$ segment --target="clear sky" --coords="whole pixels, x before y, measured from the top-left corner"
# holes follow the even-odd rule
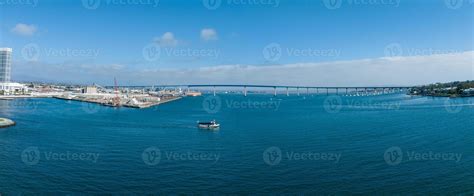
[[[192,83],[237,83],[326,85],[377,84],[381,85],[398,84],[413,84],[451,80],[473,79],[473,42],[474,0],[468,0],[203,0],[106,0],[102,1],[86,0],[63,1],[59,0],[0,0],[0,47],[10,47],[14,49],[13,80],[35,80],[110,84],[116,76],[121,83],[133,84]],[[414,64],[421,67],[420,72],[402,77],[376,71],[391,71],[402,75]],[[443,61],[460,63],[456,66],[438,63]],[[372,67],[386,64],[393,66],[386,69]],[[422,78],[418,76],[426,71],[431,75]],[[445,70],[453,70],[453,75],[446,76]],[[358,78],[347,78],[352,74],[359,74]],[[378,73],[382,78],[371,76]],[[426,64],[419,65],[420,60]],[[326,77],[324,81],[317,78]]]

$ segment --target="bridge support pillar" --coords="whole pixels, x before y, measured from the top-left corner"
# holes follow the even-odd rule
[[[213,86],[213,95],[216,96],[216,88],[217,87]]]
[[[275,86],[274,88],[274,95],[276,98],[277,95],[277,91]]]
[[[244,86],[244,95],[246,98],[247,94],[247,88],[248,87]]]
[[[297,88],[297,96],[300,96],[299,88]]]
[[[348,88],[346,88],[346,96],[348,93]]]
[[[365,88],[365,95],[368,96],[368,90],[369,89]]]
[[[289,89],[290,88],[286,87],[286,95],[289,96]]]
[[[325,94],[329,95],[329,88],[326,88],[326,92],[328,92]]]

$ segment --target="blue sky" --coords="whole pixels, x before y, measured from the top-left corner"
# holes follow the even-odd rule
[[[218,6],[210,7],[214,0],[133,0],[97,1],[89,0],[79,1],[33,0],[20,4],[0,0],[0,47],[12,47],[14,51],[13,80],[43,80],[88,83],[110,83],[115,75],[125,83],[162,83],[166,82],[191,83],[275,83],[327,84],[342,85],[355,82],[340,79],[336,82],[324,82],[311,79],[311,73],[298,82],[298,75],[289,75],[280,81],[275,81],[272,75],[256,75],[249,78],[250,68],[260,68],[307,64],[319,65],[334,62],[351,62],[363,59],[376,59],[394,56],[408,58],[416,56],[426,56],[425,60],[433,56],[451,53],[465,53],[460,58],[466,58],[468,64],[456,71],[461,74],[439,80],[472,79],[472,64],[474,8],[473,0],[400,0],[241,0],[221,0]],[[191,70],[208,70],[220,72],[211,78],[195,76]],[[146,51],[151,47],[158,47],[161,55],[151,59],[146,57]],[[341,78],[340,72],[349,72],[346,68],[336,69],[329,64],[334,78]],[[422,81],[414,79],[410,83],[435,82],[437,76],[431,76]],[[38,56],[25,56],[25,47],[37,50]],[[166,81],[154,78],[170,74],[176,76]],[[380,81],[381,85],[403,82],[399,81]],[[319,68],[315,76],[326,69]],[[365,84],[369,82],[362,80],[356,83]],[[37,71],[48,72],[30,74]],[[133,75],[138,72],[144,75]]]

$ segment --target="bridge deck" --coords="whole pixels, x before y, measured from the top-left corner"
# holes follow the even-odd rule
[[[159,88],[163,88],[178,87],[187,88],[210,87],[239,87],[246,88],[244,87],[253,88],[288,88],[295,89],[299,88],[306,89],[306,88],[311,89],[346,89],[344,88],[353,89],[358,88],[362,89],[369,88],[367,89],[382,88],[391,88],[406,89],[411,88],[413,87],[403,86],[295,86],[273,85],[257,85],[231,84],[193,84],[189,85],[161,85],[139,86],[120,86],[118,87],[127,88],[148,88],[152,87]],[[107,86],[107,88],[111,88],[111,86]]]

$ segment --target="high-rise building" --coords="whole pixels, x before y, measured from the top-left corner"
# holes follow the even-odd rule
[[[0,83],[6,83],[10,82],[11,78],[11,63],[12,49],[10,48],[0,48]]]
[[[11,80],[11,73],[12,53],[12,49],[10,48],[0,48],[0,95],[5,95],[22,93],[28,90],[25,85],[24,85],[17,83],[12,83]]]

